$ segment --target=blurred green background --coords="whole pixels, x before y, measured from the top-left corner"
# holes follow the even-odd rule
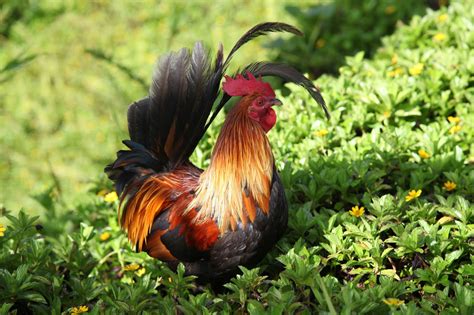
[[[0,203],[14,212],[22,208],[31,213],[39,213],[41,209],[31,196],[50,188],[66,206],[81,199],[81,194],[114,157],[122,139],[127,138],[125,115],[128,104],[146,95],[153,65],[160,54],[183,47],[191,47],[196,40],[202,40],[214,50],[218,43],[223,42],[226,52],[240,35],[252,26],[263,21],[281,21],[296,25],[306,32],[305,38],[288,40],[289,36],[273,37],[263,47],[260,39],[243,48],[232,64],[238,65],[261,59],[276,59],[290,63],[316,76],[323,72],[336,73],[344,55],[355,53],[363,47],[368,56],[377,48],[381,36],[393,31],[398,21],[425,12],[427,3],[423,1],[415,1],[410,7],[403,1],[360,1],[350,0],[316,1],[267,0],[263,1],[141,1],[65,1],[1,0],[0,6]],[[434,7],[440,4],[436,1],[428,4]]]
[[[113,57],[113,60],[131,69],[136,76],[148,83],[157,57],[171,49],[190,47],[200,38],[214,49],[221,40],[227,50],[245,30],[260,21],[277,20],[292,22],[283,6],[274,1],[219,1],[215,4],[205,1],[12,1],[3,4],[1,14],[4,19],[8,13],[17,13],[9,29],[4,26],[8,23],[3,20],[0,56],[0,69],[16,58],[34,57],[31,61],[5,75],[0,86],[0,146],[0,202],[13,211],[23,207],[30,212],[37,212],[38,205],[29,197],[55,184],[62,199],[68,204],[76,199],[79,192],[87,187],[88,182],[102,172],[103,167],[113,159],[122,139],[126,138],[126,110],[129,103],[147,94],[146,88],[109,63],[93,57],[87,49],[100,50]],[[256,43],[252,43],[237,56],[235,62],[266,56],[267,52]]]

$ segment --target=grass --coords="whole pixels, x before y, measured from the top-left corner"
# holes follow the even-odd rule
[[[370,61],[365,59],[361,53],[347,59],[337,78],[322,76],[317,82],[332,111],[332,119],[326,122],[321,111],[300,87],[288,86],[278,92],[285,105],[279,109],[277,126],[268,133],[290,204],[289,229],[282,240],[256,269],[245,270],[225,286],[224,292],[216,293],[209,287],[198,287],[192,278],[184,276],[182,267],[176,274],[160,262],[134,252],[117,224],[116,213],[117,204],[108,181],[99,176],[77,205],[66,207],[61,201],[54,186],[36,195],[37,202],[47,209],[40,220],[24,215],[8,215],[9,223],[0,240],[0,299],[2,312],[34,312],[40,314],[70,313],[81,306],[92,314],[111,313],[181,313],[323,314],[470,314],[474,313],[473,294],[474,266],[473,254],[474,220],[474,101],[473,70],[474,4],[455,0],[449,7],[422,17],[414,17],[409,25],[400,27],[395,34],[383,39],[383,45]],[[221,116],[192,157],[197,164],[206,166],[223,118]],[[109,151],[118,149],[114,139]]]

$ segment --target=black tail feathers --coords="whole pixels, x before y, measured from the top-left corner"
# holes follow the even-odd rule
[[[121,150],[117,152],[117,159],[112,163],[106,166],[104,171],[113,182],[114,180],[116,192],[120,195],[125,189],[128,184],[133,181],[153,174],[163,169],[163,163],[156,158],[152,152],[145,148],[142,144],[128,140],[122,142],[131,150]]]
[[[211,62],[209,55],[201,43],[197,42],[192,51],[184,48],[177,52],[161,58],[155,70],[150,91],[147,125],[142,126],[147,132],[148,140],[147,147],[161,159],[168,160],[172,168],[187,161],[205,132],[204,127],[213,105],[219,93],[220,83],[223,74],[222,51],[218,52],[215,63]]]
[[[143,99],[133,103],[129,107],[127,115],[128,123],[128,127],[130,138],[133,141],[141,144],[146,147],[150,147],[151,143],[150,142],[148,134],[148,128],[144,127],[149,125],[149,113],[150,101],[149,96]]]

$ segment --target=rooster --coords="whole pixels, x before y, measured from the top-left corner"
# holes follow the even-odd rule
[[[281,105],[269,83],[262,81],[262,76],[276,76],[304,87],[329,116],[325,103],[318,89],[306,77],[288,65],[263,62],[249,64],[232,77],[224,75],[232,57],[241,46],[256,37],[271,32],[286,32],[303,35],[296,27],[283,23],[271,22],[255,25],[239,39],[225,60],[221,44],[214,60],[199,41],[191,51],[185,48],[162,57],[158,62],[152,78],[149,96],[130,105],[127,118],[130,140],[122,141],[129,149],[118,151],[116,160],[104,169],[120,196],[119,221],[137,251],[145,251],[151,256],[165,262],[174,270],[180,262],[184,264],[186,273],[205,281],[216,281],[235,275],[239,265],[251,267],[257,264],[280,238],[287,227],[288,207],[282,183],[278,175],[267,134],[275,124],[277,117],[273,107]],[[189,159],[200,140],[219,112],[232,97],[241,97],[227,115],[212,153],[209,167],[204,171],[192,164]],[[221,99],[217,103],[223,78]]]

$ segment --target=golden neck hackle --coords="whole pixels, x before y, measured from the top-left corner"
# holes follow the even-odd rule
[[[269,141],[262,127],[247,115],[249,99],[243,98],[231,111],[227,116],[213,151],[209,168],[201,176],[195,198],[187,209],[200,208],[197,219],[214,218],[222,232],[228,229],[234,229],[237,222],[246,223],[249,219],[253,222],[254,216],[250,213],[252,207],[255,213],[255,206],[259,207],[264,213],[268,212],[272,176],[273,172],[273,157]],[[252,206],[248,206],[251,201]]]

